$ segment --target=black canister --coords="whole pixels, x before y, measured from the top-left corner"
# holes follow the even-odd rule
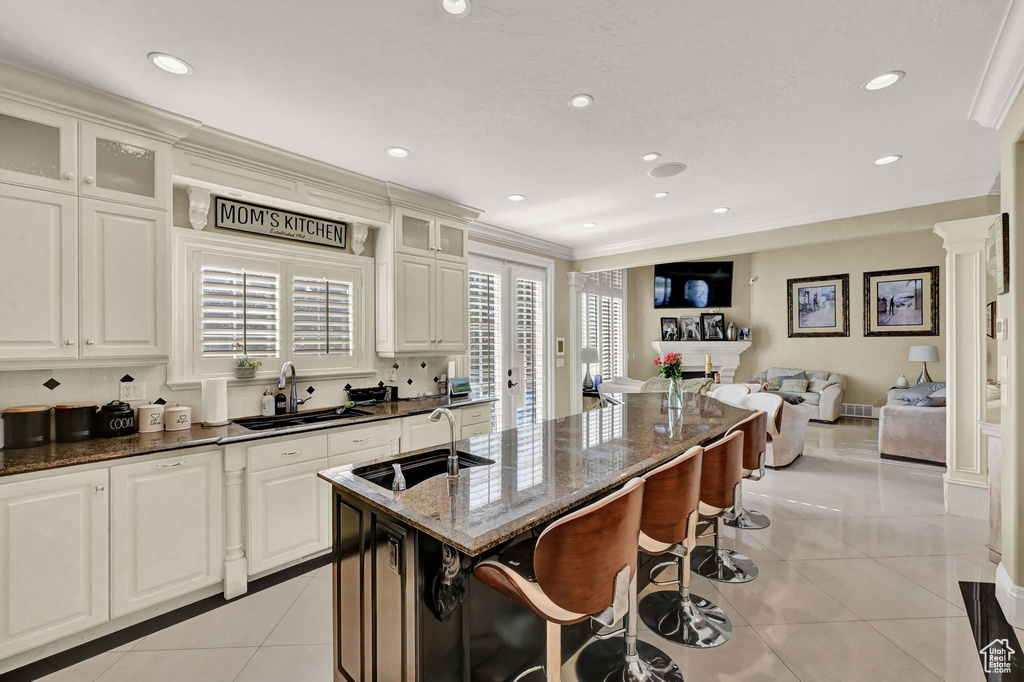
[[[49,444],[51,437],[51,406],[23,406],[9,408],[3,411],[4,433],[4,449],[17,449],[26,448]]]
[[[96,403],[76,403],[72,404],[58,404],[55,408],[55,438],[56,442],[69,443],[78,442],[92,438],[97,408]]]
[[[131,404],[115,400],[102,406],[96,414],[95,433],[96,437],[114,437],[128,435],[135,432],[135,412]]]

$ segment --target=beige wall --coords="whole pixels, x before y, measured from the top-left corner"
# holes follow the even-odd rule
[[[750,296],[751,288],[748,284],[750,277],[751,258],[748,253],[732,257],[707,259],[713,261],[730,260],[734,262],[733,298],[731,307],[718,309],[654,309],[654,266],[645,266],[627,269],[627,317],[629,362],[628,370],[630,378],[645,379],[658,375],[652,361],[657,355],[649,344],[661,338],[660,317],[699,317],[702,312],[723,312],[727,323],[732,322],[738,327],[750,326]],[[750,361],[745,357],[741,357],[742,363],[738,374],[746,369]]]

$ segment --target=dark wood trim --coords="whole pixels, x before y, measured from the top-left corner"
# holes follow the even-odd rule
[[[835,274],[837,275],[796,278],[787,279],[788,336],[791,338],[850,337],[850,330],[849,310],[850,306],[850,295],[849,274]],[[793,285],[803,283],[826,282],[840,280],[842,293],[841,297],[841,311],[837,309],[837,314],[842,316],[842,331],[805,332],[795,331],[793,304]]]
[[[870,337],[938,336],[940,332],[940,286],[939,282],[940,270],[939,266],[924,267],[865,272],[863,276],[864,280],[864,337]],[[925,275],[931,275],[930,290],[931,299],[930,324],[930,329],[902,331],[874,331],[871,322],[871,280],[876,277],[882,277],[898,275]]]

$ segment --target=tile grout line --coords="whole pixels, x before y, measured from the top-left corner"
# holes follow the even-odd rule
[[[283,612],[279,618],[269,630],[267,634],[259,645],[255,648],[250,656],[233,679],[233,682],[239,678],[249,664],[284,618],[294,605],[301,595],[309,586],[313,576],[309,576],[306,585],[297,594],[293,600]],[[291,579],[296,580],[301,577],[306,577],[304,575]]]

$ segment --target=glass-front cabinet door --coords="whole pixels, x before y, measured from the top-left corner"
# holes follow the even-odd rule
[[[436,255],[438,259],[459,262],[466,262],[467,254],[467,230],[463,227],[448,223],[443,220],[438,220],[437,225]]]
[[[20,103],[0,98],[0,181],[36,187],[42,189],[72,193],[77,192],[77,122],[72,118]]]
[[[168,209],[171,184],[170,159],[170,145],[153,139],[94,124],[83,123],[81,127],[82,141],[82,166],[81,195],[96,198],[129,203],[155,208]]]
[[[396,209],[396,250],[403,253],[425,256],[434,256],[434,241],[432,237],[434,225],[434,218],[429,215],[403,209]]]

